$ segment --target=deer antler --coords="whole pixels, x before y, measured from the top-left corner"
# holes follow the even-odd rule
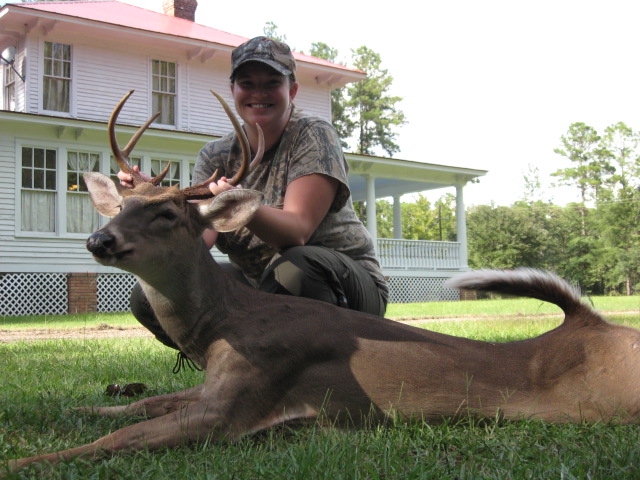
[[[115,126],[119,114],[128,99],[135,91],[131,89],[122,99],[114,109],[110,117],[108,124],[108,132],[110,141],[110,145],[116,161],[122,171],[131,175],[134,186],[146,182],[137,171],[132,168],[129,163],[129,155],[142,135],[148,128],[151,123],[159,116],[160,112],[156,113],[148,119],[146,123],[133,135],[124,149],[120,149],[115,133]],[[170,162],[161,173],[150,181],[153,185],[159,185],[170,169]]]
[[[217,92],[211,90],[211,92],[218,100],[222,106],[230,120],[239,139],[242,152],[242,162],[240,168],[228,183],[234,186],[239,184],[259,163],[262,159],[264,152],[264,139],[261,127],[256,123],[257,130],[259,135],[258,148],[254,159],[249,163],[251,152],[249,141],[244,131],[235,116],[226,102]],[[210,178],[199,184],[180,190],[187,199],[200,200],[213,197],[213,195],[207,186],[217,178],[218,170],[216,170]]]
[[[114,109],[108,123],[108,130],[111,148],[117,163],[122,171],[132,176],[134,186],[147,182],[129,165],[129,155],[138,141],[149,126],[158,116],[159,112],[153,115],[132,137],[124,149],[120,149],[115,134],[115,126],[119,114],[129,97],[133,94],[134,90],[130,90],[122,99]],[[237,173],[227,182],[234,186],[239,184],[261,161],[264,153],[264,139],[262,129],[256,124],[259,137],[258,147],[254,160],[249,163],[251,151],[248,139],[244,131],[226,102],[219,94],[212,90],[212,94],[218,99],[229,118],[240,141],[242,153],[242,161],[241,166]],[[216,170],[211,177],[204,182],[181,190],[186,199],[199,200],[213,197],[213,193],[209,190],[208,185],[216,179],[218,171]],[[168,163],[164,170],[149,182],[155,185],[159,185],[169,171],[170,165]]]

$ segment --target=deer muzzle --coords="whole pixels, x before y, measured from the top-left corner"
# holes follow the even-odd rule
[[[90,236],[87,240],[86,245],[87,250],[98,260],[104,260],[114,255],[113,248],[116,242],[115,238],[111,235],[103,231],[97,231]]]

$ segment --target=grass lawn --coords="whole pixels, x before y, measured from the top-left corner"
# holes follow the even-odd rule
[[[512,478],[619,479],[640,478],[640,426],[598,425],[551,425],[536,421],[508,422],[466,420],[431,425],[423,423],[395,424],[356,431],[344,431],[307,427],[296,430],[283,427],[248,437],[233,445],[202,444],[178,449],[119,456],[95,463],[79,460],[52,467],[34,466],[7,478],[36,479],[321,479],[405,479],[439,478],[446,479]],[[0,472],[4,460],[64,449],[92,441],[109,432],[138,421],[134,419],[106,419],[69,413],[68,408],[83,405],[103,405],[127,403],[132,400],[104,396],[105,386],[112,383],[146,382],[150,387],[149,395],[168,393],[200,383],[203,373],[184,370],[177,375],[171,373],[175,357],[172,351],[149,338],[124,339],[23,341],[0,344],[0,360],[3,366],[3,380],[0,392]],[[448,312],[436,313],[443,305],[423,304],[418,310],[433,309],[422,326],[446,333],[496,341],[513,340],[539,334],[557,325],[560,320],[534,301],[533,312],[521,312],[516,300],[491,300],[478,302],[457,302],[468,307],[452,315]],[[129,315],[108,315],[97,319],[92,317],[1,319],[0,329],[66,325],[69,329],[95,322],[134,322]],[[612,320],[640,327],[639,300],[623,308],[618,303],[609,309],[627,314],[611,316]],[[388,316],[411,317],[414,306],[392,306]],[[439,321],[438,317],[464,318],[456,321]],[[495,314],[496,307],[503,313],[499,317],[483,318]],[[497,305],[489,302],[515,302]],[[485,314],[477,309],[483,303]]]

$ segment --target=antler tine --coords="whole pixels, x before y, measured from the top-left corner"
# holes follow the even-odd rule
[[[195,185],[185,188],[181,190],[182,194],[187,198],[191,200],[202,200],[213,197],[213,194],[209,188],[208,185],[216,180],[218,174],[218,170],[216,169],[211,177],[205,181]]]
[[[171,164],[169,161],[166,166],[160,174],[150,180],[149,182],[157,186],[159,185],[170,170]]]
[[[242,161],[241,166],[237,173],[230,179],[228,183],[234,186],[238,185],[259,163],[262,159],[264,152],[264,136],[261,127],[256,123],[259,137],[257,152],[253,160],[249,163],[251,152],[249,142],[246,135],[235,116],[226,102],[217,92],[211,90],[211,92],[219,101],[229,118],[240,141],[242,153]],[[190,187],[180,190],[187,199],[200,200],[214,197],[207,186],[217,178],[218,170],[206,181]]]
[[[259,146],[254,160],[250,162],[251,151],[248,139],[244,131],[233,113],[223,98],[216,92],[211,89],[211,92],[218,100],[227,114],[240,141],[242,153],[242,161],[241,166],[237,173],[229,180],[229,184],[234,185],[238,185],[257,165],[261,161],[264,151],[264,140],[262,131],[259,125],[256,124],[259,134]]]
[[[119,114],[126,102],[135,90],[130,90],[121,100],[114,109],[109,119],[108,126],[108,130],[110,145],[116,161],[121,170],[126,173],[132,175],[134,186],[144,182],[137,172],[129,165],[129,155],[140,138],[149,126],[158,116],[159,112],[150,117],[144,125],[140,127],[138,131],[134,134],[124,149],[120,149],[117,140],[115,132],[115,127]],[[157,185],[168,171],[167,167],[156,184]],[[153,179],[155,180],[160,176]]]

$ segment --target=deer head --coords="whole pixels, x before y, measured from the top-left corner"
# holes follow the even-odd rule
[[[118,103],[111,116],[108,126],[110,145],[116,160],[122,170],[132,175],[134,189],[125,189],[105,175],[95,172],[84,173],[84,177],[93,204],[102,215],[115,218],[88,238],[87,247],[99,263],[116,266],[137,274],[135,265],[146,262],[164,261],[167,254],[164,249],[179,248],[184,242],[197,240],[205,228],[210,227],[222,232],[239,229],[251,220],[261,203],[262,193],[239,188],[226,191],[214,197],[207,185],[217,178],[217,172],[204,182],[184,189],[159,186],[170,166],[159,175],[147,182],[129,165],[129,155],[142,135],[157,115],[152,116],[132,137],[124,149],[119,148],[115,133],[115,126],[118,115],[133,92],[132,90]],[[264,149],[264,141],[259,125],[260,144],[254,160],[250,162],[250,148],[248,139],[228,106],[217,93],[212,92],[220,102],[228,115],[240,140],[242,149],[242,166],[228,183],[236,186],[260,163]],[[195,204],[191,200],[208,200]],[[170,236],[168,243],[160,240]]]

